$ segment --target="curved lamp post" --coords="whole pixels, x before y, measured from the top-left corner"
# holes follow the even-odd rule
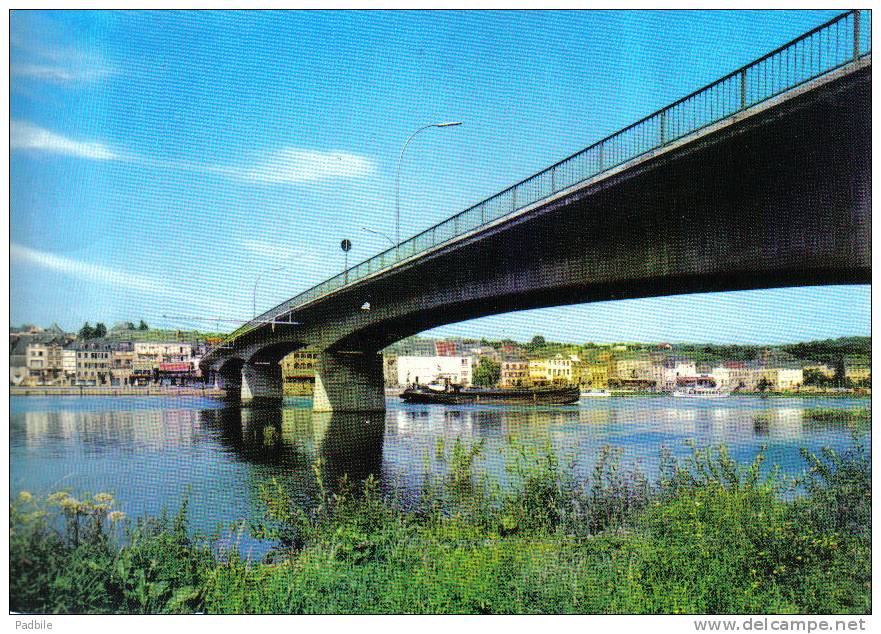
[[[396,208],[395,259],[398,260],[398,250],[400,243],[400,182],[403,160],[406,149],[412,139],[421,132],[430,128],[444,128],[462,125],[460,120],[455,122],[448,122],[431,124],[421,127],[408,137],[403,146],[400,155],[397,173],[396,188]]]
[[[362,226],[361,229],[367,232],[378,235],[386,239],[390,244],[394,248],[395,244],[389,236],[382,232]]]

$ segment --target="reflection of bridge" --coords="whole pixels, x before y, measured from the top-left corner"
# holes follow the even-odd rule
[[[203,359],[203,369],[220,377],[244,399],[281,397],[280,358],[305,345],[319,349],[314,406],[316,410],[384,410],[382,367],[377,351],[401,338],[440,325],[508,311],[592,301],[685,293],[818,284],[870,282],[871,50],[870,12],[848,12],[723,78],[487,200],[280,305],[237,330]]]
[[[314,484],[313,461],[319,456],[324,462],[324,473],[330,486],[336,486],[340,477],[346,474],[354,481],[362,480],[371,474],[381,474],[383,439],[385,416],[380,413],[333,412],[314,412],[310,409],[269,406],[241,408],[236,406],[202,410],[199,414],[203,425],[218,432],[217,440],[245,462],[253,464],[276,465],[285,467],[287,473],[300,473],[304,484]]]

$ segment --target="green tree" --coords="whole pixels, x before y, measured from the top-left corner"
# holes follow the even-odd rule
[[[95,327],[93,333],[93,338],[102,338],[106,336],[107,332],[107,328],[102,322],[98,322]]]
[[[763,376],[759,382],[758,381],[757,388],[759,392],[764,392],[772,387],[772,383],[768,379],[768,378]]]
[[[804,369],[804,385],[809,386],[828,387],[832,381],[832,379],[819,370],[812,368]]]
[[[845,387],[847,383],[846,376],[845,365],[843,357],[838,357],[835,362],[835,366],[834,385],[837,387]]]
[[[88,340],[94,338],[94,330],[87,321],[82,328],[78,331],[78,337],[82,340]]]
[[[129,330],[135,330],[135,326],[133,322],[126,322],[126,329]]]
[[[493,387],[498,383],[501,373],[501,364],[489,358],[482,358],[478,366],[475,370],[473,376],[473,384],[486,387]]]
[[[540,335],[535,335],[530,342],[530,346],[533,348],[538,348],[546,345],[546,341],[544,337]]]
[[[142,319],[139,324],[138,326],[138,330],[143,331],[147,331],[149,328],[146,322]]]

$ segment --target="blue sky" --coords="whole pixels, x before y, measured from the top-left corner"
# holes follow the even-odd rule
[[[362,226],[393,235],[395,172],[402,142],[425,123],[462,119],[464,126],[421,133],[409,147],[402,177],[402,236],[411,235],[630,123],[793,38],[838,13],[826,11],[744,12],[246,12],[16,12],[10,15],[11,320],[75,328],[85,322],[147,319],[151,324],[187,328],[216,326],[190,317],[250,317],[254,282],[261,270],[286,265],[285,271],[266,274],[258,286],[258,310],[264,310],[342,270],[341,238],[353,240],[352,262],[382,251],[385,240]],[[869,286],[788,289],[626,301],[522,312],[448,326],[431,333],[529,339],[535,332],[554,339],[578,341],[647,340],[745,342],[775,342],[871,333]]]

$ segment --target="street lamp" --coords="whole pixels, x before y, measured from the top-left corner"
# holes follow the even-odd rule
[[[462,125],[461,121],[455,122],[449,122],[430,124],[417,129],[405,142],[401,151],[397,173],[396,188],[396,231],[395,238],[396,244],[395,248],[396,252],[396,261],[398,258],[398,250],[400,243],[400,184],[401,170],[403,162],[404,154],[410,142],[416,135],[425,130],[431,128],[444,128]]]
[[[394,248],[395,244],[388,235],[382,232],[365,227],[362,226],[361,229],[367,232],[378,235],[386,239],[390,244]]]
[[[288,265],[283,266],[270,268],[263,271],[258,275],[255,281],[253,289],[253,318],[256,319],[256,294],[258,285],[260,281],[265,274],[274,272],[278,272],[285,269]]]

